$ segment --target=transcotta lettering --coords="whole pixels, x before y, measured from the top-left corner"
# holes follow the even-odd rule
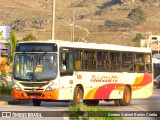
[[[116,76],[106,76],[104,75],[100,76],[96,75],[92,75],[92,77],[90,81],[91,82],[109,82],[114,83],[118,82],[118,78],[120,77]]]

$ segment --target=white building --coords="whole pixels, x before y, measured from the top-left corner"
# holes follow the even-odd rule
[[[160,35],[149,35],[149,38],[147,39],[141,39],[140,43],[141,41],[140,45],[141,43],[141,47],[151,47],[153,51],[159,51],[160,49]]]
[[[160,63],[160,35],[151,35],[153,34],[149,35],[149,38],[147,39],[143,39],[139,42],[141,42],[140,45],[141,43],[141,47],[151,47],[152,51],[153,59],[152,58],[153,63]]]

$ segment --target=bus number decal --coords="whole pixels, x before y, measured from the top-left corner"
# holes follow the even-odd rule
[[[109,76],[101,75],[103,76],[96,75],[92,75],[92,77],[90,81],[91,82],[110,82],[111,84],[111,82],[115,83],[118,82],[119,77],[117,76],[112,75],[114,76]]]
[[[78,79],[82,79],[82,75],[79,75],[78,73],[77,78]]]

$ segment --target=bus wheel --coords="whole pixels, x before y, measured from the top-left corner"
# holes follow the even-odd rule
[[[41,102],[41,100],[35,99],[32,100],[34,106],[40,106]]]
[[[97,106],[99,104],[99,100],[84,100],[83,103],[88,106]]]
[[[123,97],[124,98],[119,100],[121,106],[126,106],[130,104],[131,98],[131,90],[127,87],[125,87]]]
[[[80,87],[76,86],[75,91],[74,89],[74,94],[72,102],[72,105],[76,105],[81,103],[80,102],[83,98],[83,93]]]
[[[114,99],[114,102],[116,106],[120,106],[120,102],[117,98],[115,101]]]

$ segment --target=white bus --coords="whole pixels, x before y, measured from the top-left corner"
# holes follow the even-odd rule
[[[71,101],[73,105],[78,104],[82,101],[87,105],[98,105],[100,100],[111,101],[113,100],[117,106],[120,105],[125,106],[130,104],[131,99],[147,98],[151,96],[153,91],[152,67],[151,54],[151,48],[143,48],[123,46],[118,45],[106,44],[86,43],[78,42],[56,41],[31,41],[27,42],[21,42],[17,44],[16,49],[14,55],[13,78],[14,83],[13,86],[13,99],[23,100],[32,99],[34,106],[39,106],[41,103],[41,101]]]

